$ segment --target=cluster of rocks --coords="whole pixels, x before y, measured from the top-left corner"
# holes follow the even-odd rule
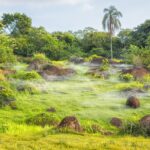
[[[52,121],[47,122],[50,123],[51,125],[55,125],[57,129],[66,129],[64,130],[68,129],[72,131],[79,132],[84,132],[84,128],[80,125],[80,123],[76,117],[74,116],[67,116],[60,121],[60,123],[51,124],[52,122],[53,123]],[[110,123],[111,125],[117,127],[115,128],[123,129],[124,126],[123,121],[121,118],[114,117],[110,119]],[[143,117],[139,120],[139,124],[141,128],[146,128],[150,129],[150,115],[147,115]],[[99,125],[93,124],[91,127],[93,133],[100,133],[104,135],[113,135],[113,133],[112,132],[103,130]],[[135,97],[131,96],[133,97],[129,97],[127,101],[126,105],[132,107],[132,108],[136,108],[140,106],[139,100]],[[52,113],[56,112],[56,109],[53,107],[49,107],[51,108],[46,109],[47,112]],[[41,114],[39,115],[43,117],[43,114]]]
[[[150,114],[148,115],[147,115],[143,117],[139,120],[139,124],[142,129],[146,128],[144,129],[150,129]],[[122,128],[123,126],[123,121],[119,118],[113,117],[115,118],[112,118],[110,122],[111,124],[112,125],[118,128]]]
[[[127,106],[131,108],[134,108],[135,109],[140,107],[140,101],[137,97],[133,96],[132,96],[128,98],[126,103],[126,107]],[[150,129],[150,115],[147,115],[143,117],[139,120],[139,124],[141,128],[146,128]],[[118,128],[124,127],[123,126],[123,121],[119,118],[113,117],[115,118],[112,118],[110,122],[111,124],[112,125]]]
[[[135,68],[127,69],[123,69],[122,72],[124,74],[129,74],[134,75],[132,76],[136,79],[141,79],[145,76],[149,74],[149,71],[147,69],[140,67],[133,67]]]
[[[63,79],[71,76],[75,74],[76,73],[75,70],[74,70],[70,68],[66,68],[55,66],[49,63],[45,64],[38,63],[40,62],[38,61],[34,61],[29,65],[28,70],[31,70],[29,71],[33,70],[37,71],[44,79],[48,80],[52,80]]]

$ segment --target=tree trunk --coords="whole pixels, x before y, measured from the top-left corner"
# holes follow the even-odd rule
[[[112,34],[110,34],[110,44],[111,56],[111,61],[113,58],[113,52],[112,39]]]
[[[111,57],[111,61],[113,58],[113,52],[112,39],[113,32],[112,29],[112,18],[110,13],[110,22],[109,26],[110,34],[110,47]]]

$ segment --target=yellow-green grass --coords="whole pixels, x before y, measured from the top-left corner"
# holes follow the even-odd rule
[[[37,135],[33,136],[15,136],[7,134],[3,135],[2,133],[0,136],[0,149],[3,150],[149,150],[150,148],[150,139],[146,139],[142,137],[132,137],[128,136],[122,137],[110,137],[94,135],[83,135],[63,134],[52,135],[42,136]]]
[[[18,92],[16,96],[17,98],[16,102],[18,109],[16,110],[11,110],[8,106],[0,110],[0,121],[4,122],[4,120],[8,122],[11,121],[18,123],[24,122],[28,117],[33,116],[40,113],[46,112],[46,109],[50,107],[55,107],[57,111],[53,114],[61,120],[64,116],[73,115],[77,116],[81,123],[81,124],[89,126],[91,124],[96,123],[101,124],[99,125],[108,129],[113,129],[109,122],[112,117],[119,117],[125,121],[128,120],[139,120],[143,116],[150,113],[150,101],[149,97],[140,97],[141,104],[141,108],[135,109],[127,108],[125,104],[128,97],[120,91],[125,88],[134,87],[142,87],[143,84],[134,82],[128,83],[122,82],[118,80],[116,76],[111,78],[108,80],[99,79],[95,79],[84,74],[88,68],[83,66],[77,65],[79,66],[70,65],[77,70],[78,74],[68,80],[47,82],[43,81],[41,82],[37,81],[32,83],[38,88],[44,91],[38,94],[30,95],[32,94],[26,93]],[[16,81],[17,83],[21,81]],[[32,82],[31,80],[27,82]]]
[[[0,140],[0,149],[15,149],[36,150],[53,149],[51,150],[60,149],[86,149],[84,150],[93,149],[112,149],[116,150],[133,149],[137,149],[141,150],[149,149],[149,139],[142,137],[131,137],[129,136],[121,137],[121,135],[116,134],[118,129],[110,125],[110,121],[112,117],[117,117],[121,118],[124,122],[129,121],[137,121],[145,115],[150,114],[150,103],[149,92],[139,96],[141,104],[141,108],[135,109],[127,108],[125,104],[128,97],[125,93],[120,91],[129,88],[143,88],[143,83],[135,82],[134,81],[127,83],[119,80],[118,74],[112,76],[107,80],[94,78],[85,74],[88,70],[88,66],[74,65],[69,65],[77,71],[77,75],[70,78],[68,80],[47,82],[43,80],[41,81],[29,81],[9,80],[14,84],[18,84],[21,82],[29,82],[37,87],[41,92],[33,95],[27,92],[16,92],[16,101],[17,109],[13,110],[8,106],[4,108],[0,109]],[[30,126],[26,125],[26,119],[41,113],[45,113],[47,108],[51,108],[49,107],[54,107],[57,111],[53,113],[50,113],[60,121],[66,116],[71,116],[73,115],[77,117],[81,124],[86,130],[83,135],[73,134],[65,134],[57,133],[53,128],[55,127],[47,127],[43,128],[39,126]],[[115,133],[116,137],[103,136],[99,134],[93,135],[91,130],[89,130],[92,124],[99,125],[105,131],[110,131]],[[26,65],[18,66],[16,67],[18,71],[25,70]]]

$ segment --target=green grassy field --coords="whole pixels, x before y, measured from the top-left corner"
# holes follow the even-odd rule
[[[53,81],[47,82],[43,80],[35,81],[28,81],[12,80],[11,82],[16,85],[22,82],[29,82],[38,88],[41,92],[33,95],[27,92],[16,92],[17,101],[16,99],[17,109],[13,110],[8,106],[1,109],[0,110],[0,149],[32,150],[69,149],[86,149],[84,150],[93,149],[112,149],[117,150],[136,149],[150,149],[149,144],[150,140],[143,137],[135,137],[118,135],[118,129],[110,125],[110,121],[112,117],[120,117],[124,122],[129,121],[137,121],[145,115],[150,114],[150,94],[149,92],[139,95],[141,102],[141,107],[137,109],[126,108],[125,104],[128,97],[126,93],[120,91],[121,89],[134,86],[141,87],[142,85],[134,81],[130,83],[123,82],[118,79],[118,73],[113,75],[107,80],[92,77],[84,74],[89,70],[88,66],[68,64],[77,71],[76,75],[66,80],[60,81]],[[59,133],[55,131],[53,126],[49,127],[47,126],[43,128],[39,126],[31,125],[26,125],[26,119],[41,113],[47,113],[46,108],[54,107],[57,112],[51,113],[52,117],[59,121],[66,116],[76,116],[82,125],[86,130],[84,134],[70,133]],[[113,132],[116,136],[104,136],[99,133],[93,135],[91,128],[93,124],[99,125],[104,130]],[[20,70],[25,69],[26,66],[19,65],[14,67]]]

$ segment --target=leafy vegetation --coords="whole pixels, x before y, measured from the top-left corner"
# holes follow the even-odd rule
[[[134,136],[150,136],[149,128],[144,129],[138,124],[141,117],[150,113],[149,105],[150,79],[150,37],[149,33],[150,21],[148,20],[134,29],[122,29],[117,36],[113,34],[121,25],[119,18],[123,15],[115,7],[111,6],[110,8],[104,10],[105,15],[103,21],[104,28],[107,28],[108,32],[99,31],[90,27],[78,31],[58,32],[49,33],[44,27],[33,27],[31,18],[24,14],[18,13],[7,13],[2,15],[0,23],[0,134],[1,140],[0,145],[0,149],[66,149],[126,149],[127,146],[130,149],[149,149],[149,139],[142,137],[135,138]],[[62,119],[68,115],[77,117],[82,128],[82,132],[71,131],[66,129],[64,130],[58,130],[58,125]],[[140,107],[136,109],[126,107],[126,99],[136,93],[140,100]],[[110,120],[114,117],[122,118],[123,126],[119,128],[112,126]],[[135,77],[129,73],[123,74],[124,69],[131,69],[136,68],[132,73],[139,78],[142,76],[141,80],[135,80]],[[138,68],[142,68],[143,72],[137,73]],[[71,126],[74,126],[73,121],[71,121]],[[73,61],[69,58],[73,58]]]
[[[2,87],[4,86],[0,87],[0,107],[2,107],[6,105],[9,105],[11,102],[16,100],[15,95],[13,91],[14,90],[9,89],[11,88],[6,87]]]

